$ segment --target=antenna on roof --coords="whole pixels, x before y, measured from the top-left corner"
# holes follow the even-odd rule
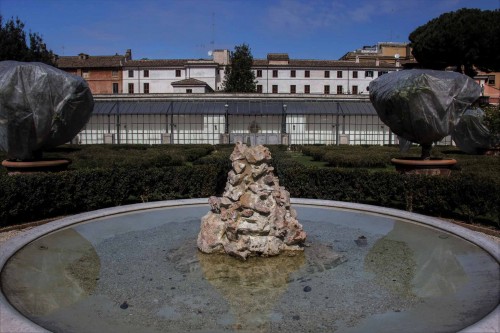
[[[215,36],[214,38],[215,32],[215,15],[213,11],[212,14],[212,29],[211,34],[212,32],[210,44],[211,46],[211,50],[214,50],[214,42]]]

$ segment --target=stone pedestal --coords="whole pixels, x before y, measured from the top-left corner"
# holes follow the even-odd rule
[[[51,160],[47,159],[48,160],[30,161],[12,161],[6,160],[2,161],[2,165],[7,169],[10,175],[17,174],[29,173],[40,172],[57,172],[66,170],[69,165],[72,161],[65,159],[55,159]]]
[[[449,176],[453,167],[457,162],[455,159],[415,160],[417,159],[400,159],[392,158],[391,163],[396,166],[396,170],[400,173],[407,174],[420,174],[424,175],[445,176]]]

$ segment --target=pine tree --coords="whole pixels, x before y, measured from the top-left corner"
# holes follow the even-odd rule
[[[54,55],[52,51],[47,49],[42,37],[36,33],[29,32],[28,36],[29,40],[29,45],[28,45],[25,31],[24,30],[24,23],[17,17],[14,21],[13,17],[4,24],[2,16],[0,14],[0,61],[7,60],[11,60],[27,62],[41,62],[53,65]]]
[[[256,91],[256,85],[255,74],[252,70],[253,62],[253,57],[250,48],[246,43],[241,45],[235,46],[234,52],[231,52],[230,63],[225,69],[225,77],[223,87],[225,92],[241,92],[243,93]]]

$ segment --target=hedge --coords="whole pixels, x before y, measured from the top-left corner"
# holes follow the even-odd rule
[[[0,177],[0,226],[4,226],[17,223],[82,212],[114,206],[141,202],[185,198],[206,197],[222,192],[217,180],[221,178],[220,172],[228,172],[209,165],[190,166],[159,168],[125,168],[95,169],[23,175],[7,176]]]
[[[229,158],[232,148],[219,147],[207,156],[201,150],[192,154],[202,156],[193,161],[193,165],[160,167],[156,166],[125,167],[116,165],[109,168],[80,169],[52,174],[48,173],[9,176],[0,175],[0,226],[83,212],[108,207],[140,202],[185,198],[205,197],[222,194],[230,167]],[[272,162],[281,184],[286,187],[293,197],[346,201],[371,204],[408,210],[434,216],[449,217],[472,222],[479,222],[500,228],[500,183],[494,179],[479,175],[461,172],[453,172],[451,177],[415,176],[403,175],[393,172],[359,168],[349,169],[308,167],[292,159],[285,146],[271,147],[273,158]]]

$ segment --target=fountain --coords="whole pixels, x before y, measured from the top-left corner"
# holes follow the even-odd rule
[[[237,144],[233,153],[233,166],[223,198],[209,197],[211,212],[206,213],[206,199],[175,200],[116,207],[72,216],[34,228],[2,245],[0,256],[1,282],[0,307],[2,331],[53,332],[274,332],[433,332],[437,331],[494,332],[500,316],[500,277],[498,244],[464,228],[432,218],[398,210],[359,204],[306,199],[292,199],[272,174],[268,149]]]
[[[268,149],[261,145],[249,147],[238,141],[230,158],[232,162],[232,169],[229,173],[225,191],[222,198],[210,197],[209,202],[212,210],[202,220],[201,229],[198,238],[198,248],[205,253],[226,253],[244,259],[250,256],[272,256],[277,255],[284,251],[296,251],[303,250],[306,235],[296,218],[296,211],[290,207],[290,197],[289,192],[279,185],[279,179],[273,175],[273,168],[267,164],[271,159],[271,155]]]

